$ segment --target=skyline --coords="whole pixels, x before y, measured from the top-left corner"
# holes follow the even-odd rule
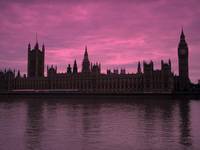
[[[46,49],[45,65],[49,65],[53,64],[58,66],[58,72],[66,72],[67,63],[73,64],[74,59],[76,59],[80,70],[85,46],[87,44],[89,56],[91,62],[100,62],[102,65],[102,71],[105,73],[106,69],[125,68],[129,73],[136,72],[138,61],[148,61],[153,60],[156,68],[160,68],[160,62],[162,58],[165,62],[170,58],[172,62],[172,71],[178,74],[177,61],[178,56],[177,52],[178,44],[182,26],[184,31],[189,48],[189,54],[190,78],[195,84],[200,77],[200,66],[198,58],[200,54],[198,50],[200,46],[199,42],[200,40],[198,28],[200,21],[198,18],[200,11],[198,5],[200,2],[193,0],[189,2],[175,1],[177,2],[168,2],[164,0],[150,1],[136,1],[132,2],[128,1],[115,3],[114,1],[99,1],[95,3],[91,1],[68,1],[67,3],[63,1],[56,2],[50,1],[34,1],[28,2],[21,0],[16,1],[0,1],[1,12],[0,19],[2,20],[0,24],[0,47],[1,51],[0,62],[0,68],[5,68],[9,67],[22,70],[23,73],[26,73],[27,53],[27,48],[29,41],[32,47],[35,43],[35,34],[37,31],[40,48],[44,42]]]

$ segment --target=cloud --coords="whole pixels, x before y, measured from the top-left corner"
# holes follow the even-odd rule
[[[85,45],[88,45],[90,60],[94,62],[101,62],[104,71],[108,68],[115,68],[126,67],[129,72],[135,72],[138,61],[148,60],[152,60],[156,62],[156,68],[159,68],[161,59],[167,60],[171,57],[173,70],[177,73],[177,47],[181,28],[183,25],[190,50],[190,74],[193,81],[199,80],[200,72],[197,68],[200,68],[197,57],[200,55],[199,49],[199,28],[200,22],[198,18],[200,14],[199,4],[200,2],[196,0],[186,1],[176,0],[178,1],[158,0],[127,0],[123,1],[109,0],[105,1],[79,0],[61,0],[57,1],[49,0],[36,0],[32,1],[22,0],[0,0],[0,49],[1,53],[0,58],[0,68],[7,67],[18,68],[26,72],[27,50],[27,46],[29,42],[33,45],[35,44],[35,34],[37,31],[40,45],[44,42],[46,49],[46,64],[58,64],[59,70],[64,71],[66,70],[65,66],[70,62],[72,65],[74,59],[78,59],[78,64],[80,69]]]

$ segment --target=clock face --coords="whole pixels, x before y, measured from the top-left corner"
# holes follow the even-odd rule
[[[186,54],[186,50],[185,49],[181,49],[180,52],[181,55],[185,55]]]

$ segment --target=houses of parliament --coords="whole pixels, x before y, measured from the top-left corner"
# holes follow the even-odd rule
[[[97,63],[91,64],[87,47],[85,47],[81,70],[78,69],[76,59],[72,65],[69,64],[66,68],[66,73],[61,73],[57,72],[57,67],[53,66],[47,66],[47,76],[44,75],[45,67],[45,46],[39,47],[38,40],[32,49],[29,43],[27,52],[28,54],[27,75],[21,76],[20,71],[16,72],[11,70],[0,70],[0,91],[33,90],[52,90],[69,91],[73,92],[74,91],[90,93],[171,93],[181,91],[190,91],[195,85],[190,82],[189,73],[188,57],[189,53],[188,47],[183,30],[182,30],[179,43],[177,52],[178,56],[178,66],[179,76],[175,75],[172,71],[172,65],[170,59],[166,61],[161,60],[161,69],[154,69],[154,65],[153,61],[147,62],[138,62],[137,71],[136,73],[126,73],[126,69],[116,70],[118,69],[111,70],[107,70],[107,73],[101,73],[101,64]]]

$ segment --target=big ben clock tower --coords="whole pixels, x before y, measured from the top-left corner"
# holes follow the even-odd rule
[[[180,40],[178,47],[178,55],[179,71],[179,84],[180,90],[185,91],[187,91],[189,87],[189,80],[188,63],[188,46],[185,40],[185,36],[183,30],[183,28],[181,33]]]

